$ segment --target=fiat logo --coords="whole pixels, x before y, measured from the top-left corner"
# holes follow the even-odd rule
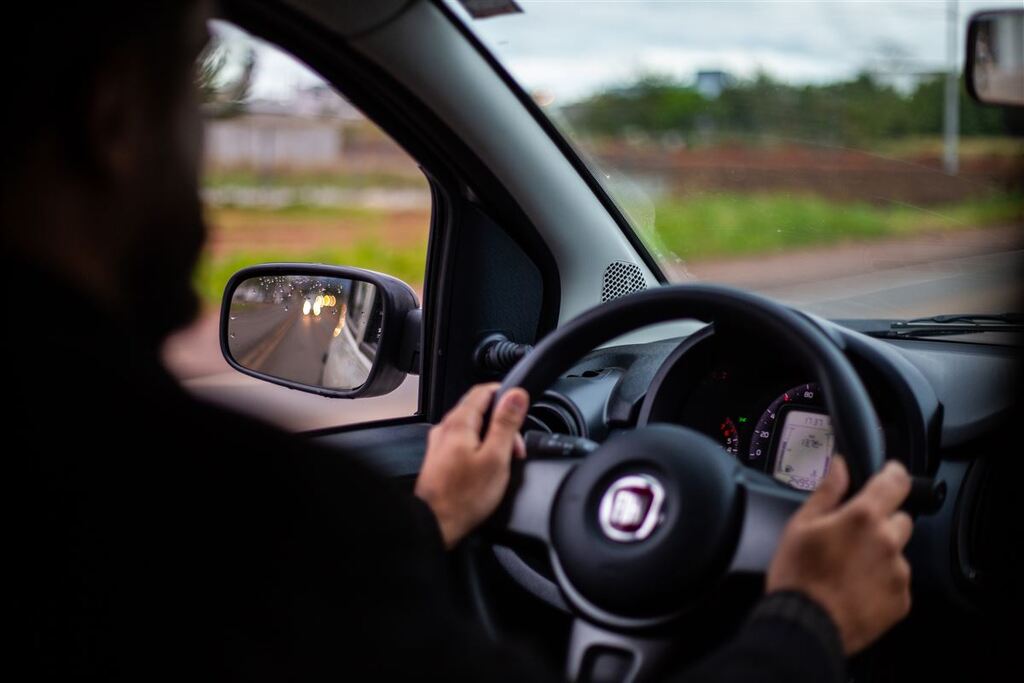
[[[621,477],[612,484],[601,499],[598,513],[601,530],[609,539],[619,542],[635,542],[647,539],[662,520],[662,508],[665,496],[664,489],[656,479],[647,475],[639,474]]]

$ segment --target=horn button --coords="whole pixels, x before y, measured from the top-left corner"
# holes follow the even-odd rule
[[[692,430],[670,425],[652,425],[612,437],[574,469],[563,485],[554,506],[551,532],[556,571],[568,597],[586,613],[605,611],[638,618],[655,618],[676,613],[705,589],[724,571],[735,547],[739,528],[741,502],[736,481],[736,464],[714,440]]]

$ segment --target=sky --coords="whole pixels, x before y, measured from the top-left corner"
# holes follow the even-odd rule
[[[949,5],[945,0],[847,1],[659,0],[649,1],[609,0],[520,0],[525,13],[472,22],[478,34],[529,91],[548,93],[563,101],[580,97],[601,87],[621,83],[645,73],[658,73],[689,81],[700,70],[724,70],[741,77],[765,71],[782,80],[801,83],[830,81],[851,77],[864,68],[885,71],[935,71],[947,69],[947,13]],[[961,63],[968,16],[976,10],[1004,6],[1024,6],[1024,0],[1014,3],[961,0],[958,5],[957,56]]]
[[[947,68],[947,0],[743,0],[518,0],[525,13],[472,20],[456,2],[450,4],[527,90],[563,105],[601,88],[626,82],[640,75],[654,73],[691,81],[698,70],[723,70],[741,78],[762,70],[779,79],[794,83],[825,82],[851,77],[864,68],[880,71],[939,71]],[[317,76],[288,55],[264,45],[257,48],[257,69],[251,94],[256,98],[285,99],[296,88],[322,82]],[[1024,6],[1024,0],[962,0],[958,1],[957,58],[962,63],[968,16],[981,9]],[[240,33],[221,24],[217,31],[238,43]]]

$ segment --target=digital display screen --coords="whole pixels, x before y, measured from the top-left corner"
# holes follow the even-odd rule
[[[785,416],[775,460],[774,477],[779,480],[801,490],[815,490],[827,471],[834,447],[834,436],[830,416],[822,413],[795,410],[791,410]]]

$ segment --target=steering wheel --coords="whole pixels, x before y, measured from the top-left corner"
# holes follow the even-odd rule
[[[655,424],[616,433],[584,458],[526,459],[494,521],[500,530],[523,536],[545,545],[557,584],[532,569],[508,546],[492,543],[498,561],[522,587],[548,603],[566,605],[574,616],[567,662],[568,679],[593,678],[602,653],[618,652],[617,676],[629,682],[647,678],[671,650],[671,638],[652,635],[687,611],[703,594],[729,575],[766,572],[784,526],[807,496],[722,454],[722,447],[707,436],[682,426]],[[802,314],[764,298],[727,287],[699,284],[658,287],[621,298],[591,309],[549,335],[508,373],[494,400],[516,386],[536,396],[585,353],[621,335],[644,326],[684,318],[731,326],[751,336],[795,351],[815,374],[833,422],[838,452],[843,453],[850,472],[850,496],[883,465],[884,457],[880,425],[866,390],[842,349],[842,339]]]

